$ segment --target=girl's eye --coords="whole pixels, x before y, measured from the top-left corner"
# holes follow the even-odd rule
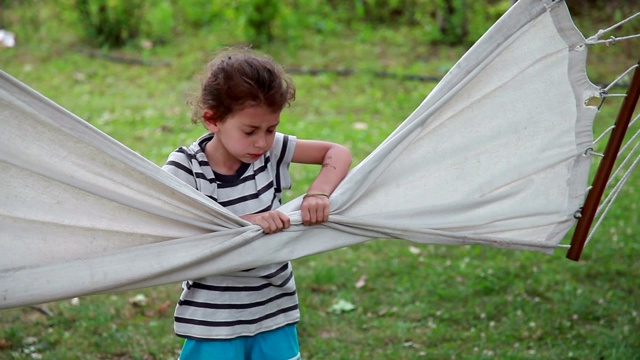
[[[244,134],[247,135],[251,135],[256,131],[247,131],[249,132],[245,131],[244,130]]]
[[[275,129],[268,129],[267,132],[268,133],[270,134],[275,132]]]

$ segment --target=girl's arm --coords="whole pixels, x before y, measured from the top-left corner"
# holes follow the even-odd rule
[[[348,148],[338,144],[329,142],[310,140],[301,140],[297,140],[292,162],[297,163],[322,165],[320,172],[309,188],[303,200],[301,207],[301,212],[303,224],[308,225],[318,224],[328,220],[330,207],[329,196],[344,178],[349,170],[352,160],[351,154]]]

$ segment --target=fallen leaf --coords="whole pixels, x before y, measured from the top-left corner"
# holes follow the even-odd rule
[[[165,312],[173,303],[173,302],[168,300],[162,304],[156,309],[156,313],[159,315]]]
[[[15,34],[12,32],[2,29],[0,31],[0,47],[14,47],[15,45]]]
[[[367,279],[366,275],[361,275],[359,279],[356,281],[355,286],[358,289],[363,287],[366,285],[366,281]]]
[[[364,130],[368,129],[368,124],[363,122],[356,122],[351,126],[356,130]]]
[[[356,306],[350,302],[347,301],[342,299],[340,299],[334,303],[329,309],[329,313],[330,312],[338,314],[353,311],[356,307]]]
[[[143,307],[147,305],[147,301],[148,301],[147,297],[143,294],[138,294],[131,298],[129,298],[129,301],[132,305],[137,306]]]
[[[414,246],[409,246],[409,250],[412,254],[417,255],[421,253],[421,249],[418,248]]]
[[[14,345],[11,342],[5,339],[0,339],[0,350],[8,349],[12,347]]]

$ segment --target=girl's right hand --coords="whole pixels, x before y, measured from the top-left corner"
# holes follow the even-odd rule
[[[252,214],[241,216],[241,218],[250,222],[257,225],[261,226],[265,234],[270,234],[278,232],[284,229],[289,228],[290,224],[290,220],[288,216],[281,212],[277,210],[272,210],[264,213]]]

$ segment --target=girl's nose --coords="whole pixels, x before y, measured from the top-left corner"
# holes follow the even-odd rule
[[[267,142],[266,136],[264,135],[258,135],[256,138],[254,145],[257,148],[261,149],[265,147]]]

